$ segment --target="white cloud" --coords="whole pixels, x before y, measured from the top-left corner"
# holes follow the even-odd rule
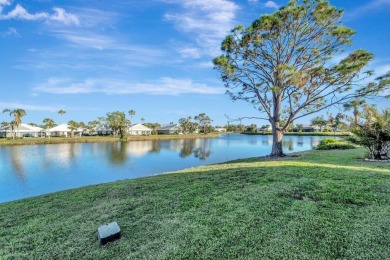
[[[184,48],[179,48],[178,52],[179,52],[182,58],[192,58],[197,59],[201,57],[202,56],[202,52],[199,48],[187,47],[182,47]]]
[[[87,94],[92,93],[115,94],[139,94],[162,95],[169,95],[173,96],[183,94],[222,94],[226,91],[221,87],[211,87],[202,83],[196,83],[189,79],[177,79],[166,77],[156,81],[145,83],[131,83],[127,80],[107,79],[87,79],[83,81],[76,82],[70,79],[56,78],[51,78],[46,82],[38,86],[33,88],[33,91],[46,93],[59,94]]]
[[[7,31],[2,34],[4,38],[5,37],[15,37],[20,38],[21,36],[14,27],[10,27]]]
[[[383,10],[387,10],[385,6],[390,6],[390,0],[375,0],[371,1],[367,1],[367,4],[361,6],[353,10],[345,12],[345,18],[350,19],[352,19],[360,17],[360,16],[369,14],[373,12]]]
[[[4,6],[8,6],[11,5],[12,1],[13,0],[0,0],[0,15],[2,11],[4,7]]]
[[[386,64],[386,65],[379,66],[375,68],[375,76],[380,76],[388,72],[390,72],[390,64]]]
[[[214,56],[218,54],[221,41],[234,26],[234,22],[236,11],[240,8],[236,4],[228,0],[212,0],[208,1],[200,0],[165,0],[165,2],[177,4],[182,6],[183,12],[165,13],[165,19],[174,23],[177,29],[190,35],[193,35],[193,43],[197,45],[198,49],[202,50],[202,55],[207,55]]]
[[[15,102],[0,102],[0,110],[9,109],[15,109],[20,108],[25,110],[36,111],[50,111],[48,112],[58,111],[58,106],[46,106],[36,105],[26,104]]]
[[[50,20],[60,22],[66,25],[73,25],[71,24],[79,25],[79,21],[78,17],[72,14],[66,12],[64,9],[60,8],[53,8],[53,9],[55,13],[49,17]]]
[[[3,6],[11,4],[11,1],[1,0],[0,5],[0,20],[14,20],[12,19],[21,20],[26,20],[31,21],[42,20],[50,22],[51,21],[62,23],[66,25],[79,25],[79,20],[77,16],[73,14],[67,13],[64,9],[60,8],[53,8],[54,13],[50,14],[46,12],[29,13],[24,7],[19,4],[16,5],[14,9],[10,11],[6,14],[3,14]]]
[[[280,7],[273,1],[267,1],[265,4],[266,7],[271,8],[277,9]]]

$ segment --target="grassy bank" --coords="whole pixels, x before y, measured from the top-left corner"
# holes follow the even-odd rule
[[[86,187],[8,203],[0,204],[0,258],[8,259],[126,259],[336,259],[390,259],[390,225],[390,163],[369,163],[361,161],[366,151],[362,149],[339,151],[313,151],[302,153],[300,157],[280,159],[247,159],[216,165],[188,169],[177,173]],[[101,248],[96,238],[97,226],[116,220],[122,229],[124,238]]]
[[[118,142],[120,138],[115,138],[111,136],[83,136],[81,137],[61,137],[41,138],[19,138],[14,140],[9,138],[0,138],[0,146],[15,145],[47,144],[72,143],[85,143],[108,142]],[[184,139],[191,138],[189,139],[200,138],[211,138],[220,136],[217,134],[212,133],[205,135],[201,134],[179,135],[161,135],[139,136],[128,136],[128,141],[137,141],[160,140],[165,140]]]
[[[334,132],[336,133],[330,132],[287,132],[283,134],[285,135],[304,136],[349,136],[352,134],[349,132]],[[253,133],[245,132],[242,134],[253,135],[272,135],[272,132],[261,132]]]

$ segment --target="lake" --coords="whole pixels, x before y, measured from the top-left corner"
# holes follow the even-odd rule
[[[124,143],[119,142],[113,143],[87,143],[65,144],[33,145],[12,146],[0,147],[0,203],[72,188],[95,184],[154,175],[186,168],[209,164],[218,163],[241,158],[264,156],[271,152],[272,136],[256,135],[225,134],[218,138],[196,139],[186,139],[163,141],[135,141]],[[311,136],[285,136],[283,145],[285,153],[309,150],[316,146],[323,137]]]

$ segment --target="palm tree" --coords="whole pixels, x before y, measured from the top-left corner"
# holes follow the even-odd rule
[[[9,112],[10,116],[14,116],[13,124],[18,130],[18,128],[22,122],[22,116],[23,118],[26,114],[25,110],[23,109],[18,109],[20,108],[12,110],[8,109],[4,109],[2,113]],[[17,138],[16,137],[16,132],[14,131],[13,139]]]
[[[10,125],[10,123],[8,122],[3,121],[2,123],[1,121],[0,128],[3,129],[4,129],[4,137],[6,137],[7,130],[5,128],[9,127]]]
[[[73,120],[70,120],[68,123],[68,128],[70,129],[71,133],[71,137],[74,137],[74,131],[76,131],[79,127],[79,123]]]
[[[65,114],[67,112],[65,110],[61,109],[58,111],[58,114],[62,115],[61,116]]]
[[[141,118],[141,124],[144,124],[145,120],[145,118]]]
[[[355,99],[348,103],[344,104],[343,106],[346,111],[353,110],[353,117],[354,115],[353,122],[353,127],[355,130],[358,126],[359,121],[359,117],[361,113],[359,110],[359,108],[364,106],[366,104],[365,100],[359,99]]]
[[[132,119],[132,117],[136,114],[135,110],[132,110],[132,109],[128,111],[130,118],[131,121]]]
[[[45,118],[43,121],[44,125],[46,129],[47,130],[53,127],[54,127],[55,124],[53,120],[49,118]],[[50,139],[50,133],[47,133],[48,138]]]

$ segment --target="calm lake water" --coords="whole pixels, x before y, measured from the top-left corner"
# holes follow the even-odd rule
[[[77,187],[145,176],[149,176],[171,171],[208,164],[224,162],[229,160],[266,155],[270,153],[272,142],[272,136],[228,134],[218,138],[202,139],[188,139],[164,141],[137,141],[125,143],[93,143],[34,145],[0,147],[0,202],[4,202]],[[284,136],[284,149],[286,153],[313,149],[323,137],[299,136]]]

